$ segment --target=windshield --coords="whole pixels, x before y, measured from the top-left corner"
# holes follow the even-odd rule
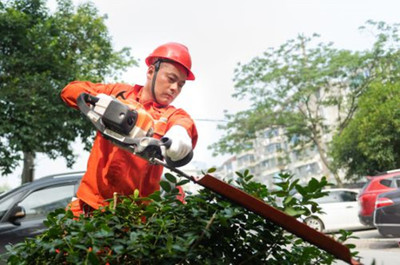
[[[19,189],[15,189],[3,195],[2,196],[0,199],[0,221],[6,213],[20,196],[21,192],[20,194]],[[12,191],[12,195],[6,197],[6,195],[11,193]]]
[[[26,183],[20,186],[10,190],[3,193],[0,193],[0,200],[1,200],[10,194],[15,192],[16,193],[23,187],[27,185],[28,184],[30,183]]]
[[[367,181],[360,191],[360,194],[362,194],[366,189],[369,185],[371,181],[371,179],[368,179]]]

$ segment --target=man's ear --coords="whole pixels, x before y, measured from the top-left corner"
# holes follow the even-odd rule
[[[155,70],[155,66],[154,65],[150,65],[147,70],[146,75],[148,80],[152,80]]]

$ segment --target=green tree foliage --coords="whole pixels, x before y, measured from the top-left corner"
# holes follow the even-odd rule
[[[57,8],[54,13],[47,9],[45,0],[13,0],[0,3],[0,121],[0,173],[9,174],[24,159],[23,182],[32,180],[31,170],[35,154],[39,152],[44,153],[53,159],[59,156],[66,158],[69,167],[74,163],[74,156],[70,145],[79,135],[88,148],[93,131],[86,121],[78,118],[79,114],[71,109],[65,107],[59,96],[61,90],[68,82],[79,79],[96,82],[101,81],[106,77],[118,77],[120,72],[136,63],[130,55],[129,49],[124,48],[119,51],[113,51],[112,41],[104,22],[106,16],[100,16],[92,3],[88,2],[74,7],[71,0],[58,0]]]
[[[112,201],[109,207],[94,212],[92,217],[81,217],[77,220],[73,220],[72,212],[57,210],[49,215],[46,224],[49,228],[44,234],[33,239],[28,239],[24,242],[9,248],[8,264],[27,264],[31,261],[37,264],[203,264],[333,264],[334,257],[321,250],[286,232],[282,228],[259,216],[242,208],[207,190],[200,190],[198,194],[187,196],[185,205],[175,198],[179,191],[175,188],[168,188],[163,198],[158,191],[147,198],[138,198],[139,191],[128,197],[121,197],[119,202]],[[326,178],[319,181],[313,179],[307,185],[301,186],[289,174],[281,174],[276,183],[281,189],[276,192],[271,191],[264,185],[253,181],[249,171],[239,173],[234,185],[295,217],[303,218],[321,210],[314,200],[327,194],[320,189],[327,185]],[[341,236],[336,240],[343,242],[352,235],[342,230]],[[171,174],[166,178],[177,185],[184,183]],[[298,191],[303,198],[291,196]],[[168,182],[164,182],[162,187],[169,187]],[[282,202],[279,206],[276,202],[278,197]]]
[[[365,175],[372,175],[384,171],[400,167],[399,138],[399,113],[398,108],[400,88],[399,77],[400,79],[400,38],[398,33],[400,24],[389,25],[383,22],[377,22],[369,21],[366,26],[362,28],[367,32],[374,34],[376,40],[369,54],[369,61],[373,60],[376,65],[371,73],[375,81],[368,86],[368,91],[360,98],[356,115],[350,122],[348,127],[336,135],[333,141],[331,152],[337,168],[344,168],[347,172],[347,177],[356,179]]]
[[[398,50],[390,41],[397,41],[397,25],[389,26],[382,22],[375,22],[369,21],[362,29],[375,33],[375,41],[371,50],[361,51],[352,51],[334,48],[332,43],[316,43],[318,36],[307,37],[301,36],[289,41],[277,48],[271,48],[262,55],[253,59],[245,65],[239,65],[235,72],[235,92],[233,96],[239,99],[248,98],[251,103],[250,109],[234,114],[226,114],[227,124],[218,127],[226,131],[225,135],[215,144],[211,146],[215,153],[233,153],[250,148],[256,132],[266,128],[275,127],[284,128],[289,143],[294,143],[291,148],[315,147],[318,151],[322,162],[328,170],[325,174],[329,175],[333,174],[338,184],[342,182],[337,174],[337,169],[328,154],[330,138],[322,138],[330,134],[340,134],[347,127],[358,107],[358,99],[369,89],[371,82],[398,79],[398,72],[393,72],[399,63],[398,56]],[[330,117],[327,119],[328,112]]]
[[[219,127],[227,131],[226,135],[213,148],[218,153],[235,152],[247,147],[255,137],[255,132],[264,128],[275,127],[284,128],[288,141],[294,138],[299,139],[293,143],[299,147],[310,146],[315,146],[319,152],[321,158],[327,168],[331,168],[327,155],[326,147],[321,137],[334,129],[322,114],[324,108],[330,107],[335,109],[339,126],[344,126],[355,110],[354,100],[362,92],[369,80],[360,74],[366,66],[362,54],[333,48],[333,44],[316,43],[319,36],[315,35],[310,38],[300,36],[296,39],[287,42],[276,49],[271,48],[261,56],[255,58],[249,63],[245,65],[239,65],[235,72],[235,87],[236,91],[233,96],[240,99],[247,98],[252,102],[251,109],[232,115],[227,115],[228,123]],[[350,89],[348,83],[354,84]],[[360,82],[355,84],[355,80]]]
[[[358,111],[348,127],[344,129],[342,133],[334,138],[332,148],[332,155],[338,167],[346,168],[348,177],[371,175],[391,169],[400,168],[400,110],[399,106],[400,98],[400,84],[398,81],[391,84],[374,83],[364,95],[360,98]]]

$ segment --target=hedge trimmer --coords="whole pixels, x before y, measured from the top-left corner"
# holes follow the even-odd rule
[[[137,111],[133,110],[118,100],[110,97],[107,101],[102,100],[102,111],[97,111],[96,106],[100,101],[99,97],[92,96],[86,93],[82,93],[77,100],[77,104],[80,110],[92,123],[103,136],[111,141],[116,145],[150,162],[151,164],[160,165],[195,183],[200,185],[230,200],[270,221],[310,243],[324,250],[349,264],[357,265],[362,264],[352,258],[350,251],[346,246],[338,242],[332,238],[310,227],[294,218],[235,187],[208,174],[201,177],[194,177],[189,175],[177,168],[189,162],[193,154],[191,153],[181,161],[175,162],[163,157],[161,147],[169,148],[171,140],[165,137],[160,140],[151,137],[151,132],[146,130],[138,137],[132,137],[132,131],[137,129]]]

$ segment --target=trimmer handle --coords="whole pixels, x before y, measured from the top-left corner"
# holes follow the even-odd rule
[[[191,150],[183,159],[176,161],[172,161],[169,157],[165,156],[164,158],[167,164],[173,167],[181,167],[187,164],[192,160],[193,156],[193,151]],[[159,140],[161,141],[161,145],[165,146],[166,149],[170,148],[172,141],[170,138],[166,137],[163,137]]]
[[[102,132],[106,129],[104,124],[101,121],[101,116],[93,111],[89,106],[88,104],[95,106],[96,104],[99,100],[99,98],[91,95],[87,93],[81,93],[77,98],[77,105],[79,109],[84,116],[89,119],[98,131]]]
[[[91,95],[87,93],[82,93],[78,96],[77,100],[77,104],[79,109],[85,114],[87,114],[90,110],[89,106],[87,104],[95,105],[99,100],[99,98],[95,96]]]

